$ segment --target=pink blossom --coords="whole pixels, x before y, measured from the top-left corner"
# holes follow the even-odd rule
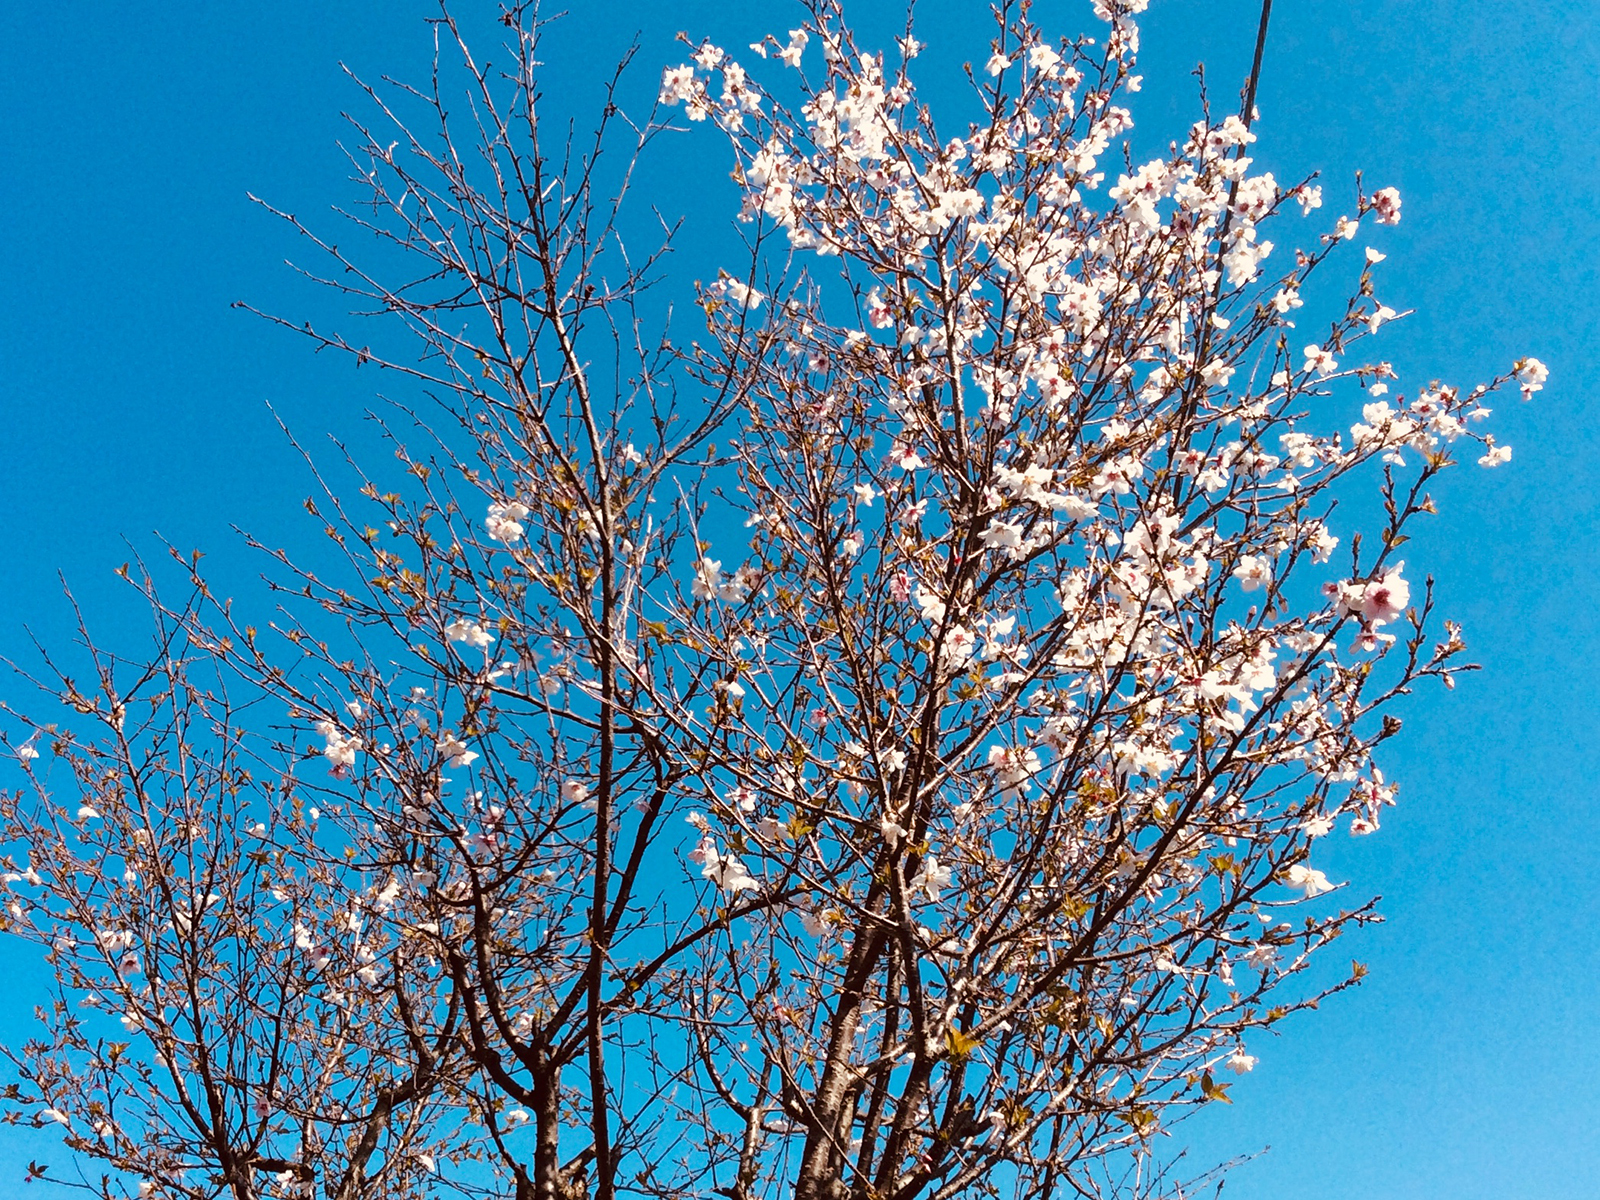
[[[1315,370],[1319,377],[1325,377],[1337,369],[1337,362],[1331,353],[1319,345],[1312,344],[1304,347],[1304,370],[1308,373]]]
[[[1399,222],[1401,214],[1401,195],[1395,187],[1386,187],[1375,193],[1371,198],[1371,206],[1379,223],[1393,225]]]
[[[693,97],[695,72],[693,66],[687,64],[672,68],[664,70],[659,100],[665,105],[672,106]]]
[[[1368,582],[1361,591],[1356,610],[1367,625],[1376,626],[1390,622],[1402,614],[1409,603],[1409,584],[1399,575],[1404,564],[1397,564],[1378,579]]]
[[[1234,574],[1246,592],[1254,591],[1271,584],[1272,578],[1271,564],[1265,557],[1247,554],[1241,556],[1235,569]]]
[[[873,288],[869,293],[867,299],[867,313],[868,319],[872,326],[880,329],[887,328],[893,324],[893,318],[889,307],[883,296],[880,288]]]

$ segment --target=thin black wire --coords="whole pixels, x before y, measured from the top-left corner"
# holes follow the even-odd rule
[[[1243,120],[1248,129],[1253,120],[1257,87],[1260,75],[1272,4],[1272,0],[1263,0],[1252,66],[1247,85]]]
[[[1264,54],[1272,5],[1272,0],[1263,0],[1251,68],[1246,84],[1242,120],[1248,131],[1255,115],[1255,102]],[[1202,317],[1201,343],[1195,362],[1195,378],[1200,379],[1199,369],[1205,362],[1210,352],[1213,328],[1210,318],[1220,302],[1226,274],[1219,261],[1217,278],[1210,303]],[[1224,243],[1230,230],[1240,181],[1237,177],[1231,182],[1228,204],[1218,236],[1219,244]],[[1196,383],[1191,381],[1178,428],[1186,427],[1197,402]],[[1235,157],[1243,155],[1246,146],[1242,143],[1236,148]],[[1176,454],[1177,442],[1175,438],[1172,452]]]
[[[1251,70],[1246,83],[1242,120],[1246,129],[1250,130],[1255,114],[1255,102],[1264,53],[1272,4],[1272,0],[1263,0]],[[1240,179],[1236,176],[1230,187],[1228,209],[1225,213],[1218,240],[1225,240],[1230,230]],[[1213,310],[1221,296],[1222,279],[1220,273],[1212,304]],[[1246,144],[1242,143],[1235,150],[1236,159],[1244,154]]]

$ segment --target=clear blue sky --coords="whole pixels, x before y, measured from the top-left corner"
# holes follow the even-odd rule
[[[1600,1195],[1600,821],[1596,803],[1600,460],[1592,369],[1600,326],[1600,6],[1586,0],[1279,0],[1261,87],[1260,163],[1281,177],[1320,167],[1332,199],[1357,167],[1405,194],[1404,221],[1385,235],[1387,302],[1420,312],[1385,341],[1403,375],[1475,383],[1527,352],[1548,362],[1553,379],[1530,407],[1502,400],[1494,428],[1516,457],[1495,474],[1463,469],[1441,492],[1443,511],[1406,557],[1434,575],[1484,669],[1452,695],[1419,695],[1388,761],[1404,784],[1400,806],[1373,839],[1332,839],[1317,865],[1384,897],[1388,924],[1339,948],[1372,966],[1369,983],[1250,1048],[1263,1059],[1230,1108],[1211,1110],[1177,1133],[1194,1141],[1196,1164],[1273,1146],[1228,1184],[1234,1199],[1496,1200]],[[310,488],[265,407],[270,401],[301,436],[354,431],[379,382],[228,306],[238,298],[299,318],[328,311],[281,263],[295,243],[245,196],[249,190],[303,216],[348,197],[339,113],[362,102],[337,65],[420,80],[429,48],[419,0],[144,5],[13,0],[0,13],[0,653],[26,654],[25,625],[58,644],[68,634],[56,573],[64,573],[106,635],[132,645],[143,624],[110,585],[128,546],[155,551],[152,531],[209,553],[223,585],[247,589],[251,569],[232,524],[279,543],[315,535],[296,502]],[[679,28],[737,46],[797,23],[792,6],[761,0],[732,5],[575,1],[566,30],[550,48],[553,97],[582,106],[585,72],[611,62],[634,29],[642,30],[641,87],[648,92]],[[1141,133],[1178,136],[1194,116],[1188,69],[1204,60],[1219,104],[1233,96],[1247,64],[1257,6],[1237,0],[1156,0],[1146,22]],[[683,138],[658,160],[651,187],[663,210],[695,212],[681,261],[699,274],[729,232],[711,200],[733,205],[720,143]],[[946,61],[987,57],[987,33],[977,0],[922,0],[923,36]],[[1,946],[0,1036],[20,1042],[43,968]],[[0,1139],[0,1194],[12,1194],[29,1157],[65,1166],[52,1138],[9,1131]],[[1040,0],[1035,18],[1061,34],[1089,27],[1088,0]],[[873,17],[885,34],[898,24],[884,4]]]

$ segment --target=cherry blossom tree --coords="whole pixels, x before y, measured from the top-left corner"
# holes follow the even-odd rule
[[[1534,358],[1479,386],[1401,385],[1370,347],[1387,320],[1371,236],[1403,215],[1395,188],[1350,191],[1254,171],[1256,64],[1238,109],[1218,116],[1202,88],[1193,124],[1144,163],[1131,147],[1141,0],[1095,0],[1091,31],[1064,39],[1006,0],[962,94],[919,99],[913,30],[890,48],[859,46],[833,0],[810,0],[795,28],[735,54],[703,42],[663,72],[657,106],[631,118],[619,106],[625,61],[590,140],[551,140],[539,75],[541,21],[532,5],[509,4],[493,69],[442,12],[433,77],[422,87],[375,87],[354,148],[368,258],[295,220],[358,315],[349,332],[282,323],[388,373],[417,398],[384,418],[398,465],[368,472],[352,456],[307,504],[328,544],[296,555],[264,547],[281,604],[254,617],[212,591],[195,557],[121,572],[149,600],[155,649],[130,657],[84,637],[78,664],[40,655],[41,716],[8,709],[24,784],[0,797],[8,850],[4,931],[42,946],[53,979],[38,1038],[9,1050],[8,1120],[60,1128],[102,1197],[718,1196],[810,1200],[1178,1194],[1157,1136],[1255,1066],[1266,1029],[1360,979],[1318,953],[1375,910],[1315,867],[1317,838],[1374,832],[1397,791],[1377,763],[1404,694],[1465,670],[1462,641],[1403,545],[1460,456],[1492,468],[1511,457],[1482,427],[1491,393],[1545,382]],[[733,157],[748,255],[690,291],[636,201],[643,155],[680,154],[670,130]]]

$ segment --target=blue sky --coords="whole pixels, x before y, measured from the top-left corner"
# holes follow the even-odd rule
[[[1374,1195],[1405,1200],[1600,1195],[1600,911],[1594,679],[1600,670],[1600,472],[1590,367],[1600,328],[1600,84],[1600,10],[1575,0],[1279,0],[1261,84],[1258,160],[1282,178],[1320,168],[1332,202],[1356,168],[1404,193],[1404,221],[1384,236],[1386,301],[1419,313],[1384,337],[1403,378],[1476,382],[1528,352],[1550,364],[1552,381],[1530,406],[1502,399],[1494,427],[1516,458],[1494,474],[1462,469],[1440,492],[1442,513],[1412,545],[1407,560],[1432,572],[1484,669],[1454,693],[1418,695],[1388,758],[1402,801],[1376,838],[1331,841],[1322,868],[1384,898],[1388,924],[1340,948],[1373,968],[1368,984],[1250,1048],[1263,1062],[1222,1107],[1179,1129],[1199,1164],[1272,1145],[1228,1184],[1234,1200]],[[208,553],[222,587],[248,592],[253,568],[232,526],[279,544],[315,536],[297,501],[310,487],[266,404],[309,441],[328,429],[355,434],[380,382],[229,306],[235,299],[300,318],[330,311],[282,262],[298,250],[288,232],[247,200],[248,191],[305,217],[353,195],[336,141],[362,98],[338,67],[420,79],[430,47],[418,0],[72,6],[21,1],[0,10],[0,186],[6,260],[0,272],[0,655],[26,655],[27,629],[58,645],[70,632],[57,574],[65,575],[102,633],[133,646],[144,627],[111,576],[133,548],[158,553],[153,533]],[[639,88],[649,93],[679,28],[737,46],[798,23],[793,6],[761,0],[735,5],[577,2],[550,50],[551,94],[581,110],[601,69],[641,30]],[[1146,22],[1141,132],[1166,140],[1194,119],[1192,65],[1204,60],[1219,105],[1233,96],[1247,64],[1257,6],[1237,0],[1156,0]],[[649,185],[663,211],[693,213],[680,261],[698,274],[726,241],[734,202],[717,138],[681,138],[660,155]],[[918,6],[931,68],[988,55],[983,6],[970,0],[926,0]],[[0,1036],[20,1041],[43,968],[0,947],[13,984],[0,999]],[[0,1190],[9,1190],[29,1157],[65,1164],[48,1139],[9,1132],[0,1140]],[[1088,0],[1040,0],[1034,17],[1061,34],[1090,26]],[[897,13],[863,7],[869,29],[897,30]]]

